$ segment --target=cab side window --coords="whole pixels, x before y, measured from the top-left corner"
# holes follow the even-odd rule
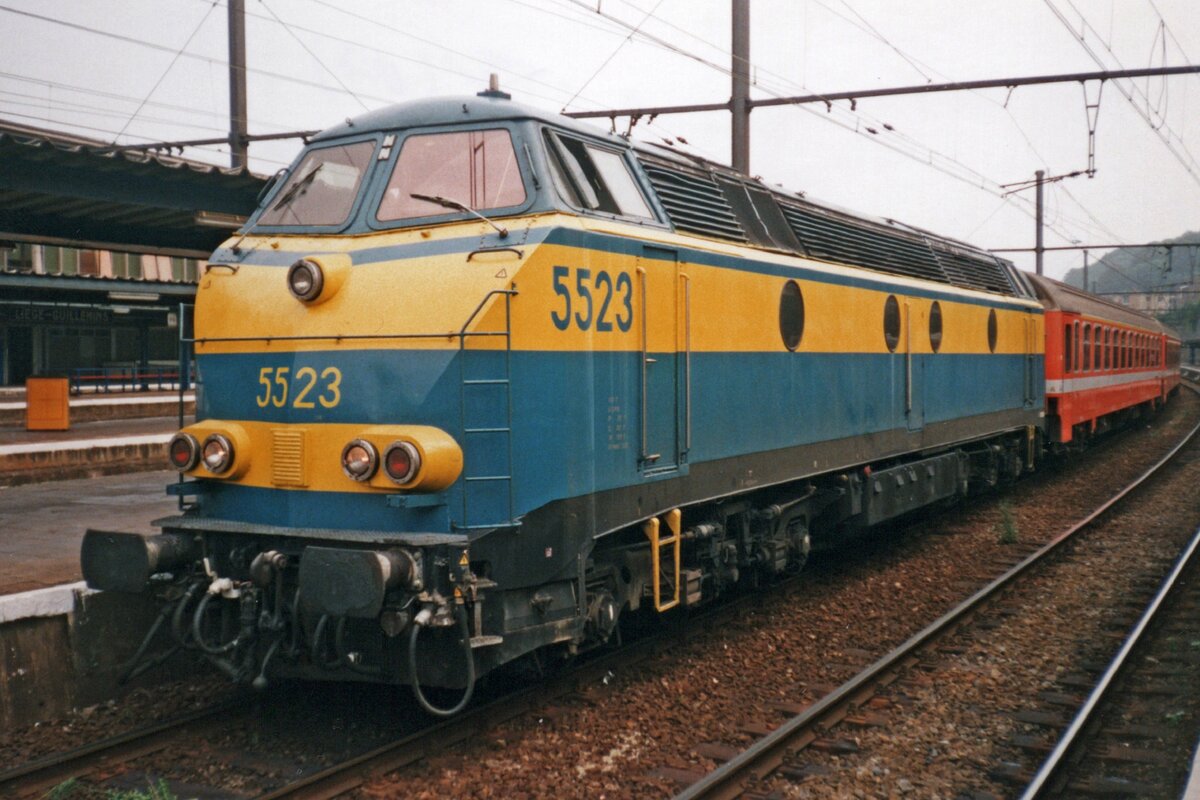
[[[551,131],[545,132],[547,154],[554,182],[561,196],[573,207],[620,216],[653,220],[654,216],[621,153]]]

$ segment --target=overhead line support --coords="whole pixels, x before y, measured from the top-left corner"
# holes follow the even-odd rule
[[[745,105],[751,110],[761,107],[818,103],[828,103],[839,100],[858,100],[866,98],[961,91],[992,88],[1006,88],[1030,85],[1111,80],[1129,78],[1180,75],[1200,73],[1200,64],[1187,66],[1087,72],[927,84],[898,87],[747,100]],[[604,118],[635,115],[655,115],[730,110],[732,103],[717,103],[568,112],[564,116],[576,118]]]

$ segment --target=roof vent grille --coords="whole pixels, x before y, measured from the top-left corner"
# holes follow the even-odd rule
[[[680,171],[657,164],[643,161],[642,165],[671,221],[678,230],[745,243],[746,236],[732,209],[716,181],[708,175]]]

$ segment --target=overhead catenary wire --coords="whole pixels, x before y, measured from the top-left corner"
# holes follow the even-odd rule
[[[115,129],[73,122],[70,127],[110,136],[116,133]],[[18,112],[6,112],[6,116],[42,122],[48,121],[44,116],[25,114]],[[194,147],[196,149],[217,154],[226,155],[227,151],[209,147]],[[134,134],[125,134],[129,137],[140,139],[152,142],[157,140],[153,138]],[[285,162],[264,158],[263,161],[282,166],[287,166],[289,162]]]
[[[23,10],[0,4],[0,12],[5,12],[43,21],[53,24],[163,52],[174,53],[172,49],[146,40],[126,35]],[[283,73],[251,67],[247,67],[247,72],[291,83],[338,94],[345,94],[345,90],[337,86],[301,78]],[[227,60],[190,52],[184,50],[181,57],[226,67],[230,66]],[[394,99],[360,92],[358,96],[385,104],[391,104]]]
[[[1167,148],[1197,185],[1200,185],[1200,166],[1183,141],[1167,123],[1165,118],[1156,122],[1149,110],[1149,98],[1132,82],[1112,81],[1117,89]],[[1053,0],[1044,0],[1045,4],[1071,34],[1097,65],[1107,68],[1103,58],[1089,45],[1087,34],[1089,30],[1096,34],[1096,38],[1100,39],[1099,34],[1086,17],[1070,0],[1066,2],[1080,18],[1080,30],[1076,31],[1075,27]],[[1101,43],[1115,63],[1123,67],[1122,63],[1101,39]],[[1144,110],[1135,98],[1134,94],[1144,96],[1148,106]]]
[[[6,79],[17,82],[43,86],[49,89],[112,100],[127,101],[131,103],[138,103],[140,98],[115,92],[56,81],[0,70],[0,80]],[[211,110],[197,108],[180,104],[160,101],[146,101],[146,106],[211,118],[215,115]],[[261,128],[268,128],[280,131],[287,130],[291,127],[258,118],[251,118],[250,122]],[[188,122],[179,124],[186,126],[205,127],[198,123]]]
[[[938,152],[900,132],[892,130],[888,139],[878,134],[881,129],[887,130],[882,120],[876,120],[875,125],[861,125],[858,117],[865,116],[852,111],[843,111],[842,107],[829,102],[826,113],[818,117],[822,119],[832,121],[855,134],[861,135],[878,144],[968,185],[999,196],[1003,194],[999,182],[991,179],[957,159]],[[712,68],[725,75],[731,75],[730,69],[641,31],[634,31],[636,35],[667,45],[671,50]],[[629,30],[634,30],[634,25],[600,9],[593,9],[581,0],[565,0],[576,6],[586,8],[589,12],[612,20]],[[1035,217],[1032,201],[1017,197],[1013,201],[1014,207],[1031,219]],[[847,113],[855,119],[854,123],[833,119],[833,115]],[[810,114],[819,114],[813,109],[803,106],[792,106]],[[1073,237],[1069,234],[1056,229],[1057,234],[1069,242]],[[781,93],[764,90],[778,97]]]
[[[216,7],[216,3],[210,1],[208,9],[193,29],[191,33],[181,47],[176,51],[171,60],[142,100],[113,139],[114,143],[126,132],[130,124],[135,120],[150,98],[161,85],[186,49],[195,38]]]
[[[297,34],[288,23],[284,22],[267,4],[265,0],[259,0],[262,6],[292,37],[327,74],[334,79],[343,90],[357,101],[366,112],[369,108],[359,95],[349,88],[332,69],[327,66],[320,58]]]
[[[854,20],[821,0],[813,0],[814,3],[833,15],[886,45],[929,81],[929,71],[948,81],[948,76],[912,55],[904,52],[844,0],[841,2],[858,18]],[[970,93],[983,99],[987,102],[1002,108],[1030,151],[1040,163],[1047,163],[1047,159],[1041,154],[1008,106],[1007,101],[1002,103],[979,90],[971,89]],[[654,15],[657,21],[730,57],[729,51],[710,41]],[[753,64],[756,75],[766,74],[780,79],[782,84],[806,92],[810,91],[806,85]],[[1093,214],[1073,195],[1068,192],[1068,198],[1094,222],[1098,222]],[[1079,219],[1067,218],[1068,222],[1084,229],[1090,227]],[[1120,239],[1101,225],[1099,229],[1112,238]],[[762,89],[767,90],[761,80],[756,80],[755,85]],[[784,88],[772,92],[777,95],[783,94]],[[1008,203],[1006,198],[1002,197],[1002,207]],[[883,127],[882,121],[878,121],[876,129]],[[1068,235],[1058,232],[1060,236],[1069,239]],[[995,211],[986,218],[994,216]]]
[[[654,16],[654,12],[661,6],[664,0],[658,0],[655,6],[643,16],[642,20],[597,67],[593,72],[571,96],[563,106],[564,111],[579,96],[618,54],[634,37],[648,19]]]

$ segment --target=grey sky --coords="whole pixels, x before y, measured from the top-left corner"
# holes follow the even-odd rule
[[[365,109],[423,96],[474,93],[494,71],[517,100],[552,110],[724,101],[729,96],[729,1],[691,0],[248,0],[249,117],[253,133],[326,127]],[[767,180],[858,211],[897,219],[987,247],[1033,245],[1032,189],[1005,203],[996,185],[1029,179],[1039,167],[1057,175],[1087,166],[1085,92],[1069,85],[859,101],[856,113],[846,104],[756,110],[752,120],[752,171]],[[1049,73],[1200,63],[1200,6],[1186,0],[753,0],[751,45],[756,97]],[[0,0],[0,117],[100,138],[125,142],[219,136],[227,130],[226,9],[207,0]],[[1102,91],[1096,145],[1097,177],[1070,179],[1047,187],[1047,244],[1145,242],[1200,227],[1200,75],[1123,84],[1158,128],[1156,132],[1111,82]],[[694,151],[728,162],[728,114],[668,116],[633,133],[647,139],[684,137]],[[292,159],[297,141],[253,145],[253,168],[268,173]],[[1047,254],[1048,274],[1060,275],[1083,260],[1079,253]],[[216,146],[189,156],[228,163]],[[675,50],[630,33],[617,19],[671,45]],[[29,13],[107,32],[108,36],[31,17]],[[1088,24],[1084,47],[1073,34]],[[1031,269],[1032,254],[1012,258]]]

